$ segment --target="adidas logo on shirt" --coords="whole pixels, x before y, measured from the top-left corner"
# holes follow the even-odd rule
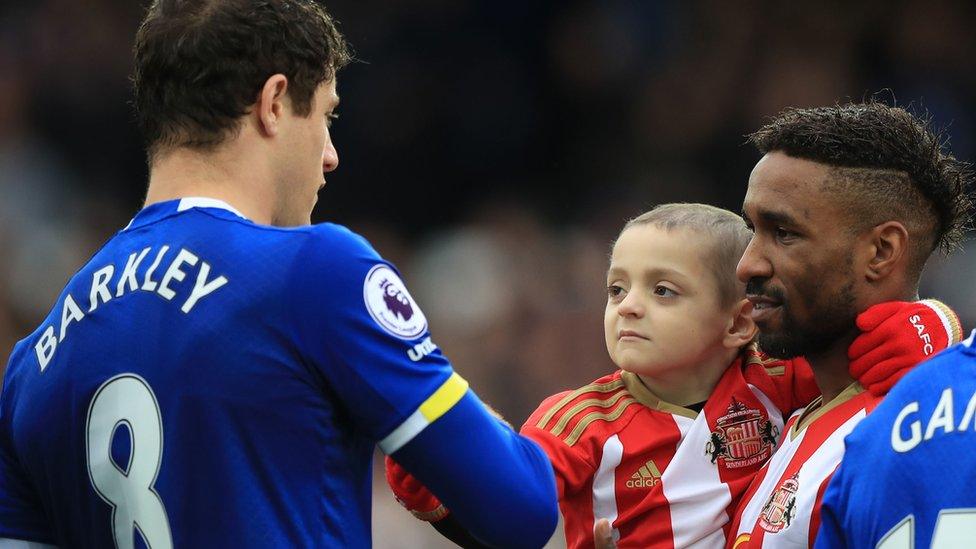
[[[638,469],[625,484],[627,488],[650,488],[660,483],[661,474],[652,460],[648,460],[645,464]]]

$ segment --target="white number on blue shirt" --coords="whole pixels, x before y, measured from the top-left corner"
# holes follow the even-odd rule
[[[113,507],[112,523],[116,546],[120,549],[132,549],[136,528],[151,549],[172,549],[172,538],[164,506],[153,486],[160,468],[163,448],[161,415],[155,395],[145,380],[138,375],[127,373],[113,377],[100,386],[90,404],[87,420],[87,462],[91,483],[100,497]],[[127,427],[130,439],[130,457],[128,467],[124,470],[111,458],[112,442],[117,429],[123,424]]]
[[[976,509],[946,509],[939,512],[931,542],[931,549],[964,549],[972,547],[972,537],[976,529]],[[914,516],[909,515],[883,537],[875,549],[912,549],[914,545]]]

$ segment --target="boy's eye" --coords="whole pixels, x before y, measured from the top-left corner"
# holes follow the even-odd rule
[[[670,288],[659,284],[660,285],[656,285],[653,291],[654,295],[664,297],[674,297],[678,295],[677,292]]]
[[[612,299],[621,297],[624,295],[625,291],[621,286],[613,284],[607,286],[608,297]]]
[[[339,118],[339,114],[334,112],[331,112],[326,114],[327,124],[330,128],[332,124],[332,123]]]

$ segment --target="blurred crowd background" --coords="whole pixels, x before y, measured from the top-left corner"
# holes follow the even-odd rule
[[[827,2],[606,0],[596,1],[452,0],[334,0],[327,3],[361,60],[340,74],[341,118],[332,128],[341,163],[322,192],[315,218],[346,224],[371,240],[380,253],[396,264],[430,320],[435,340],[482,396],[518,426],[548,394],[581,385],[612,370],[603,344],[602,323],[608,246],[625,220],[661,202],[700,200],[738,211],[750,169],[759,157],[743,137],[785,106],[818,106],[875,96],[931,115],[936,126],[947,128],[955,156],[971,162],[976,153],[976,5],[962,0]],[[148,174],[130,106],[131,42],[147,0],[37,0],[0,6],[0,361],[47,313],[67,277],[140,208]],[[942,298],[959,312],[967,330],[976,324],[975,254],[964,250],[928,266],[921,294]],[[447,547],[395,505],[382,483],[376,483],[376,547]]]

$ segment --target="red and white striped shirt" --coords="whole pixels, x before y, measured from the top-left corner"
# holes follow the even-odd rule
[[[768,360],[750,348],[727,369],[700,413],[659,400],[636,375],[619,371],[574,391],[558,394],[546,399],[524,424],[521,432],[541,444],[553,462],[569,548],[594,547],[593,528],[596,519],[609,518],[619,547],[716,547],[724,545],[731,515],[754,475],[771,454],[784,424],[784,415],[805,404],[819,393],[808,364]]]
[[[873,396],[855,382],[825,406],[819,397],[804,410],[797,411],[787,422],[787,430],[780,445],[767,465],[756,476],[745,495],[737,512],[727,546],[734,549],[791,548],[812,546],[820,524],[820,508],[822,496],[830,478],[842,459],[845,450],[844,439],[854,428],[880,402],[881,398]]]

